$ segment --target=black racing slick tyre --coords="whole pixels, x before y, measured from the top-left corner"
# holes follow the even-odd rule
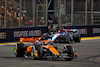
[[[25,53],[24,44],[18,44],[14,46],[14,53],[16,57],[23,57]]]
[[[65,58],[65,60],[72,60],[74,56],[74,51],[72,46],[66,46],[67,48],[66,52],[67,51],[66,53],[68,53],[68,56],[71,58]],[[64,53],[65,53],[65,52],[64,51]]]
[[[74,57],[74,51],[72,46],[67,46],[68,50],[68,53],[70,57]]]
[[[80,42],[81,40],[81,38],[79,34],[76,34],[72,37],[74,38],[74,42]]]

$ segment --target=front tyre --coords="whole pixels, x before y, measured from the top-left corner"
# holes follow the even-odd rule
[[[14,47],[14,53],[16,57],[23,57],[25,52],[24,45],[25,44],[16,44]]]
[[[72,46],[66,46],[67,49],[64,50],[67,50],[63,53],[68,53],[68,56],[71,58],[63,58],[66,60],[72,60],[74,56],[74,50]]]

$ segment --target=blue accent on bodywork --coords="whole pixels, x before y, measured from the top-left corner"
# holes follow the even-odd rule
[[[56,34],[52,37],[52,41],[53,39],[55,41],[58,36],[66,34],[64,33],[58,33],[60,34]]]
[[[69,35],[71,39],[72,41],[73,39],[73,37],[70,33]]]

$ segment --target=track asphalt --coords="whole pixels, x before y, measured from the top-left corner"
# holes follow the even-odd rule
[[[70,61],[65,61],[65,59],[61,58],[54,60],[48,60],[42,59],[44,60],[38,60],[26,59],[23,57],[15,57],[14,52],[14,47],[13,45],[17,42],[6,43],[0,43],[0,67],[100,67],[100,37],[84,37],[86,38],[81,38],[81,42],[79,43],[75,43],[67,44],[73,46],[75,51],[77,51],[78,57],[79,58],[76,58]],[[63,45],[64,47],[65,43],[59,43],[58,45],[59,47],[59,51],[63,51]],[[4,45],[5,44],[5,47]]]
[[[89,40],[100,39],[100,36],[96,37],[82,37],[81,40]],[[15,43],[19,43],[17,42],[10,42],[8,43],[0,43],[0,45],[14,45]]]

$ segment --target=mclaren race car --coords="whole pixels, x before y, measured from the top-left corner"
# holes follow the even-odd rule
[[[22,57],[35,59],[39,59],[46,58],[50,60],[52,60],[58,58],[64,58],[66,60],[70,60],[68,59],[72,60],[73,58],[77,58],[77,55],[76,50],[75,52],[72,46],[65,45],[63,49],[64,50],[60,52],[59,53],[58,48],[56,45],[55,48],[52,44],[51,45],[49,40],[45,40],[41,38],[37,41],[37,42],[33,44],[34,43],[27,42],[29,43],[25,42],[27,43],[22,42],[24,43],[17,43],[14,47],[14,53],[16,57]]]
[[[52,37],[52,41],[57,43],[58,42],[65,42],[70,43],[72,41],[76,42],[80,42],[81,40],[80,34],[76,33],[77,29],[62,29],[60,30],[56,33],[51,35]]]

